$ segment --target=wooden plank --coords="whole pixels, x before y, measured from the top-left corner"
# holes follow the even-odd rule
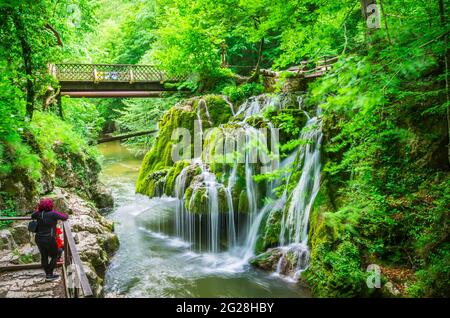
[[[68,248],[70,249],[72,255],[73,263],[75,266],[81,286],[84,297],[92,297],[93,295],[89,282],[85,273],[83,263],[82,263],[78,253],[74,239],[72,235],[71,228],[68,220],[63,223],[63,228],[66,235],[67,241],[65,244],[68,244]]]
[[[12,221],[27,220],[31,220],[31,217],[29,216],[27,217],[0,217],[0,221]]]
[[[23,270],[39,269],[43,267],[42,266],[40,263],[31,263],[29,264],[17,264],[4,266],[0,266],[0,272],[16,271]],[[56,267],[61,267],[62,265],[62,263],[57,263]]]

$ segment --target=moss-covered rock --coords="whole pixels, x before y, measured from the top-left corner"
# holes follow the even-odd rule
[[[238,205],[238,212],[241,213],[248,213],[249,211],[249,204],[247,196],[247,192],[245,190],[241,190],[239,194]]]
[[[232,115],[230,107],[222,97],[217,95],[207,95],[201,98],[198,97],[186,100],[170,109],[164,114],[159,123],[159,133],[154,145],[150,151],[146,154],[141,167],[136,187],[137,192],[145,194],[153,192],[148,190],[150,182],[148,177],[152,172],[164,169],[174,168],[175,169],[167,172],[167,183],[165,191],[166,195],[173,195],[175,179],[181,171],[186,165],[185,160],[181,163],[173,161],[172,151],[174,141],[171,135],[179,128],[187,129],[190,134],[190,153],[186,154],[178,154],[183,157],[194,158],[194,149],[193,145],[195,138],[199,138],[194,134],[195,122],[198,118],[198,113],[202,122],[202,129],[204,130],[225,123]]]
[[[209,210],[210,201],[209,192],[207,188],[204,183],[202,176],[198,174],[193,180],[190,185],[187,189],[185,193],[185,207],[190,213],[201,214],[207,213]],[[216,189],[217,193],[217,197],[218,211],[221,213],[227,213],[229,209],[226,189],[222,186],[218,185]]]
[[[169,170],[165,179],[165,182],[164,193],[169,196],[175,196],[175,189],[176,179],[180,174],[184,168],[188,167],[191,163],[188,161],[183,160],[175,163],[175,165]],[[191,180],[186,180],[189,181]]]
[[[163,170],[152,171],[146,176],[144,180],[137,184],[136,192],[146,195],[150,197],[156,197],[161,196],[164,192],[164,186],[166,182],[166,178],[170,170],[171,169],[161,169]]]
[[[153,147],[146,155],[143,161],[138,179],[137,188],[140,189],[140,184],[151,172],[165,168],[171,167],[174,163],[172,159],[172,133],[178,129],[176,128],[183,128],[188,130],[193,136],[194,130],[194,122],[197,117],[192,105],[194,101],[190,100],[180,104],[176,105],[167,111],[158,123],[159,131],[157,138]]]
[[[274,210],[267,214],[261,223],[262,225],[260,229],[260,234],[257,241],[256,246],[256,253],[258,254],[263,252],[272,247],[279,246],[279,240],[281,229],[281,221],[283,210]]]
[[[268,271],[272,271],[272,272],[276,271],[278,262],[279,260],[282,255],[281,251],[278,249],[269,249],[269,250],[263,253],[258,255],[250,260],[250,264],[254,266]]]
[[[232,111],[229,105],[223,97],[219,95],[206,95],[201,98],[205,101],[208,109],[209,117],[208,119],[207,115],[204,109],[201,113],[202,115],[202,119],[211,121],[212,126],[216,127],[227,122],[232,115]],[[197,111],[199,105],[198,100],[194,103],[194,110]]]

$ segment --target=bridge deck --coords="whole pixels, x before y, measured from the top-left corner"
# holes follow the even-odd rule
[[[61,87],[60,93],[64,96],[70,96],[75,98],[82,97],[101,98],[128,97],[160,97],[162,92],[167,91],[176,91],[175,87],[165,84],[186,81],[186,77],[169,76],[166,72],[160,70],[156,67],[151,65],[106,64],[79,64],[67,63],[50,65],[49,70],[55,79],[60,83]]]
[[[49,65],[49,71],[52,75],[61,85],[60,94],[75,97],[105,98],[118,97],[160,97],[162,92],[167,91],[176,91],[175,85],[165,85],[186,81],[188,78],[184,76],[172,76],[153,65],[109,64],[88,64],[62,63]],[[304,78],[306,80],[312,80],[325,74],[337,60],[337,57],[324,57],[313,66],[314,63],[307,61],[301,62],[300,65],[293,70],[288,70],[292,75]],[[262,74],[270,76],[277,73],[267,70]],[[231,67],[229,64],[224,66]]]

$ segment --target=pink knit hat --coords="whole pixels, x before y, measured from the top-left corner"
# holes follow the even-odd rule
[[[51,199],[45,198],[43,199],[41,199],[38,207],[38,211],[51,211],[53,208],[53,201]]]

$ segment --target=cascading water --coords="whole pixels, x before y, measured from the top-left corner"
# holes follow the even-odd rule
[[[277,148],[269,152],[267,144],[276,145],[278,141],[274,125],[262,117],[262,113],[268,109],[275,110],[283,109],[286,102],[285,96],[279,95],[272,96],[260,95],[249,99],[235,111],[232,105],[228,102],[234,115],[231,124],[236,128],[229,131],[220,126],[225,143],[243,138],[244,147],[242,156],[221,166],[222,177],[218,179],[207,159],[205,148],[176,178],[175,185],[176,206],[175,221],[176,235],[190,244],[192,250],[205,251],[210,253],[227,252],[233,255],[243,263],[247,263],[254,253],[260,229],[265,216],[275,211],[284,210],[281,222],[280,243],[279,251],[283,252],[276,271],[284,274],[288,255],[293,254],[296,260],[295,279],[309,264],[309,251],[307,245],[307,232],[310,212],[320,185],[320,148],[322,138],[320,116],[311,118],[305,111],[308,120],[300,137],[305,143],[279,165]],[[281,167],[302,170],[301,178],[288,198],[288,186],[292,171],[286,175],[286,189],[278,199],[274,190],[281,185],[279,180],[266,181],[263,187],[255,182],[254,176],[275,170]],[[211,135],[207,133],[204,126],[205,122],[212,126],[207,103],[202,99],[197,105],[197,118],[199,125],[199,136],[194,137],[207,144]],[[243,185],[247,206],[246,211],[236,210],[237,202],[235,191],[238,184]],[[249,124],[256,116],[269,131],[270,138],[263,132]],[[199,196],[205,213],[192,213]],[[269,202],[264,205],[260,203],[264,197],[270,198]],[[263,163],[255,165],[255,157]],[[297,101],[301,107],[302,100],[300,96]],[[190,199],[186,202],[187,194],[190,190]]]
[[[102,174],[102,180],[112,191],[115,201],[115,208],[106,217],[115,222],[115,232],[119,237],[120,245],[105,274],[105,297],[217,297],[221,298],[236,297],[285,297],[310,297],[309,290],[287,283],[283,280],[276,280],[260,271],[247,270],[240,264],[240,260],[229,253],[199,253],[191,251],[188,243],[176,238],[175,225],[175,216],[176,204],[181,202],[175,198],[164,197],[151,199],[143,195],[135,194],[135,185],[142,158],[137,158],[118,142],[99,144],[99,148],[105,157]],[[182,177],[186,182],[179,182],[180,187],[178,192],[183,192],[182,186],[188,187],[190,172],[187,168]],[[199,230],[203,228],[200,224],[206,222],[206,214],[198,216]]]
[[[306,142],[301,148],[300,158],[303,163],[301,176],[291,195],[291,200],[286,213],[283,214],[281,224],[280,241],[282,254],[277,267],[277,273],[281,273],[285,272],[286,259],[289,253],[294,255],[294,259],[296,259],[296,267],[293,273],[293,277],[297,278],[309,265],[308,231],[309,217],[316,196],[320,187],[320,172],[321,168],[320,157],[320,152],[322,137],[321,122],[319,116],[317,116],[309,119],[300,138]]]

